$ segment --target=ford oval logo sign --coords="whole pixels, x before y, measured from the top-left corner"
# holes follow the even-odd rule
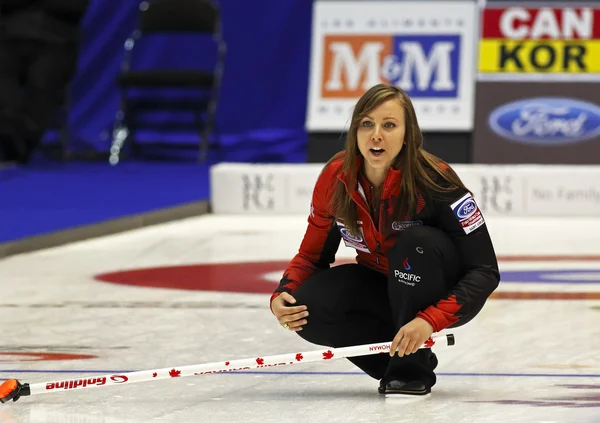
[[[527,99],[506,104],[496,109],[489,115],[488,124],[495,133],[507,139],[522,143],[548,146],[570,144],[584,141],[600,136],[600,107],[592,103],[567,98],[545,97]]]
[[[471,216],[477,209],[476,203],[475,202],[473,198],[468,198],[464,203],[460,205],[457,211],[457,216],[461,219],[465,219]]]

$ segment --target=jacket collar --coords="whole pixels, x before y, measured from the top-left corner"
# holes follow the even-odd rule
[[[385,198],[391,195],[398,196],[400,191],[400,183],[403,170],[390,167],[387,173],[383,184],[382,195]],[[360,178],[359,177],[359,173],[363,164],[363,156],[358,154],[354,174],[356,185],[352,190],[348,188],[349,175],[345,172],[338,172],[338,179],[342,181],[345,185],[348,193],[352,194],[352,192],[357,190]]]

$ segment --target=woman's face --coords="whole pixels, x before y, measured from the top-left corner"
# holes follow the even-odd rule
[[[405,120],[403,108],[396,99],[391,99],[378,106],[360,121],[357,131],[357,137],[358,147],[360,152],[364,158],[364,166],[373,170],[380,169],[388,169],[402,149],[404,141],[405,129]]]

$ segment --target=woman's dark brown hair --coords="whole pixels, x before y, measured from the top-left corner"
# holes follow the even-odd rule
[[[395,208],[394,215],[394,220],[402,220],[415,212],[418,193],[448,192],[461,188],[465,188],[460,178],[437,157],[423,150],[423,138],[412,102],[405,92],[397,87],[385,84],[379,84],[371,88],[361,96],[354,109],[347,137],[343,165],[339,171],[347,175],[348,189],[354,189],[357,182],[356,168],[357,158],[360,154],[357,139],[357,131],[362,119],[382,103],[392,99],[397,100],[404,110],[405,122],[404,146],[392,164],[395,169],[402,169],[401,192],[398,204]],[[337,179],[330,202],[330,207],[335,217],[342,220],[345,226],[355,235],[359,234],[357,222],[358,216],[356,205],[347,191],[345,185]],[[442,179],[442,184],[434,180],[437,173]],[[335,160],[339,155],[335,155],[330,161]]]

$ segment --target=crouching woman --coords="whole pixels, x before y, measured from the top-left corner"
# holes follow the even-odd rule
[[[500,281],[496,255],[483,216],[472,195],[449,165],[424,150],[422,136],[411,100],[402,90],[394,86],[380,84],[369,89],[358,101],[354,109],[345,148],[326,164],[315,185],[307,230],[296,256],[292,259],[271,299],[271,310],[282,326],[314,344],[336,347],[392,341],[390,355],[381,354],[348,358],[368,375],[380,381],[379,393],[427,395],[435,383],[436,356],[431,350],[418,348],[435,332],[465,324],[477,315]],[[356,263],[331,266],[341,240],[357,252]]]

